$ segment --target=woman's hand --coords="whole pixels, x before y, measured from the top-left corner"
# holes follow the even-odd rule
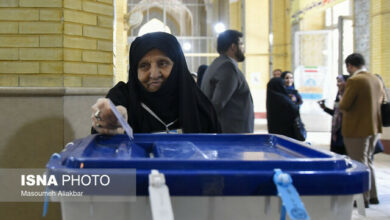
[[[92,123],[93,128],[99,133],[104,134],[112,134],[110,135],[119,134],[123,134],[124,130],[121,126],[119,122],[112,111],[109,104],[109,100],[106,98],[99,98],[95,104],[91,107],[92,109],[92,113],[91,117]],[[119,111],[126,121],[127,121],[128,117],[127,115],[127,111],[125,107],[118,105],[120,106],[116,106],[117,110]]]
[[[321,101],[317,101],[317,102],[322,109],[325,109],[326,108],[325,104],[325,100],[319,100]]]
[[[295,95],[291,94],[289,95],[292,101],[295,102],[297,101],[297,99]]]

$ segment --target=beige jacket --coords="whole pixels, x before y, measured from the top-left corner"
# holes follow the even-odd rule
[[[339,107],[343,111],[342,130],[342,136],[349,138],[361,138],[382,132],[382,128],[380,107],[383,97],[384,92],[380,80],[374,75],[368,72],[362,71],[349,78],[347,82],[345,91]]]

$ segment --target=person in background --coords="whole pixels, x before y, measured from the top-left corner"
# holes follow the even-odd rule
[[[281,77],[282,71],[281,69],[274,69],[272,73],[273,75],[273,77]]]
[[[385,102],[389,102],[389,98],[385,84],[382,77],[378,74],[375,74],[376,78],[377,76],[380,81],[383,89],[384,94],[383,95],[383,99]],[[374,154],[372,156],[372,160],[374,160],[374,155],[379,153],[384,152],[384,147],[379,137],[378,140],[375,146]]]
[[[294,103],[299,106],[302,105],[303,102],[301,96],[297,90],[295,89],[294,82],[293,74],[289,71],[283,71],[280,77],[283,79],[284,79],[286,89],[289,96]]]
[[[380,80],[374,75],[368,72],[364,67],[365,61],[362,55],[354,52],[345,59],[346,68],[351,76],[348,80],[343,97],[339,106],[340,110],[343,111],[342,128],[342,133],[347,152],[351,158],[364,164],[369,167],[371,176],[371,189],[363,194],[366,207],[370,204],[378,204],[379,202],[376,188],[375,175],[375,171],[373,166],[372,155],[374,152],[375,145],[382,130],[382,125],[380,108],[382,101],[384,92]]]
[[[348,75],[340,75],[338,76],[337,77],[337,82],[338,92],[335,100],[333,109],[327,108],[325,105],[324,100],[320,101],[319,104],[322,109],[327,113],[331,115],[332,115],[331,141],[330,148],[331,151],[340,154],[345,155],[347,154],[344,143],[342,133],[341,135],[342,113],[339,109],[339,104],[341,100],[344,93],[345,87],[346,82],[349,77]]]
[[[197,76],[197,83],[200,88],[201,86],[202,80],[205,72],[208,67],[208,65],[203,65],[205,64],[201,65],[198,67],[197,74],[198,78]]]
[[[114,134],[122,132],[119,124],[109,106],[108,98],[116,105],[121,114],[125,117],[135,133],[168,132],[171,130],[180,130],[184,133],[218,133],[221,131],[217,116],[213,106],[208,99],[200,90],[193,79],[187,66],[180,44],[174,36],[163,32],[153,32],[138,37],[131,43],[129,64],[130,68],[129,72],[128,83],[120,82],[109,91],[106,98],[98,99],[97,103],[92,106],[92,125],[95,132],[106,134]]]
[[[254,107],[251,93],[245,77],[238,67],[238,62],[245,61],[243,37],[242,33],[234,30],[227,30],[219,34],[217,41],[217,50],[220,55],[219,57],[215,59],[207,69],[202,79],[201,88],[204,93],[210,100],[213,104],[216,110],[222,129],[222,133],[253,133],[254,129]]]
[[[190,72],[191,75],[195,82],[197,82],[198,74],[195,72]]]
[[[270,80],[267,85],[266,107],[267,113],[267,118],[268,132],[274,134],[279,134],[287,136],[292,138],[297,139],[296,135],[294,131],[294,121],[299,115],[299,108],[291,99],[288,94],[284,85],[285,84],[283,78],[275,77]]]

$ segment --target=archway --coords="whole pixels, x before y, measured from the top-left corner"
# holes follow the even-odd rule
[[[153,32],[157,32],[159,31],[164,32],[171,33],[171,32],[170,28],[161,21],[158,19],[154,18],[152,19],[140,27],[138,34],[138,36],[141,36],[147,33]]]

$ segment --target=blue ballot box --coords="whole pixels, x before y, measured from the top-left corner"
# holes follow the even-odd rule
[[[369,190],[369,171],[367,167],[344,156],[314,149],[301,142],[280,135],[183,134],[135,134],[133,143],[124,135],[109,136],[99,135],[91,135],[68,144],[61,153],[53,155],[47,165],[48,173],[54,175],[62,173],[84,173],[89,170],[125,170],[134,169],[134,201],[105,201],[106,191],[102,197],[100,190],[85,191],[83,198],[64,199],[60,197],[52,198],[61,202],[63,220],[80,219],[152,219],[150,208],[148,187],[150,170],[158,170],[165,178],[165,184],[169,188],[170,198],[175,219],[213,219],[217,220],[235,219],[280,219],[281,202],[277,195],[277,189],[273,181],[274,169],[279,169],[291,176],[293,184],[300,196],[311,219],[351,219],[353,196]],[[128,185],[128,181],[122,181],[123,186],[114,187],[118,189]],[[114,190],[112,195],[126,197]],[[48,187],[52,190],[62,190],[57,187]],[[116,176],[122,176],[119,171]]]

